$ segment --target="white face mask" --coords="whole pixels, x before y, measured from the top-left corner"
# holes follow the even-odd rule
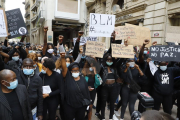
[[[75,78],[79,77],[79,73],[72,73],[72,76]]]
[[[42,58],[43,57],[38,57],[38,60],[41,60]]]
[[[135,63],[136,62],[129,62],[128,65],[129,63],[130,67],[134,67]]]
[[[51,54],[54,52],[54,49],[48,49],[47,52]]]
[[[92,73],[93,70],[90,66],[89,71],[91,71]]]
[[[167,70],[167,66],[160,66],[160,69],[163,71]]]

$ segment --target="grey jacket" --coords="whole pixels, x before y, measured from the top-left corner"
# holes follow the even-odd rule
[[[17,94],[22,110],[24,118],[24,120],[33,120],[30,106],[29,102],[28,95],[26,88],[24,85],[18,85],[16,89],[15,90]],[[0,120],[12,120],[12,112],[9,104],[4,94],[1,89],[1,86],[0,88]]]

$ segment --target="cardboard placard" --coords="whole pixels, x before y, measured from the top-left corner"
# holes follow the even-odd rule
[[[80,46],[85,45],[87,41],[97,41],[97,37],[81,37],[80,40]],[[75,45],[77,38],[73,38],[73,41],[74,45]]]
[[[28,32],[23,18],[21,12],[19,8],[17,9],[15,9],[7,11],[6,12],[8,27],[8,31],[10,34],[8,37],[9,39],[21,36],[28,34]]]
[[[96,57],[103,58],[105,47],[105,43],[101,42],[89,41],[88,40],[86,44],[86,48],[85,55],[87,56],[91,56],[92,55]]]
[[[7,37],[8,36],[8,32],[7,21],[6,15],[4,9],[0,8],[0,37]]]
[[[178,26],[167,26],[166,31],[166,42],[176,42],[180,43],[180,27]]]
[[[171,46],[165,45],[161,45],[163,46],[151,46],[150,48],[150,52],[149,57],[154,61],[175,61],[180,62],[180,46],[176,45]]]
[[[126,23],[125,26],[134,27],[135,32],[136,36],[136,38],[129,38],[128,40],[128,44],[136,46],[141,45],[142,45],[145,39],[148,39],[150,41],[148,45],[146,45],[146,47],[150,47],[151,45],[151,33],[149,28],[143,27],[138,26],[129,24]]]
[[[111,45],[112,47],[112,57],[121,58],[134,58],[134,50],[133,52],[134,48],[133,50],[133,45],[129,45],[127,46],[119,44],[113,44]]]
[[[128,26],[118,26],[120,27],[115,27],[115,30],[116,36],[115,40],[123,40],[128,38],[128,39],[132,38],[136,38],[136,33],[134,27]]]
[[[111,37],[112,32],[114,31],[115,21],[115,15],[102,14],[90,13],[90,19],[89,32],[89,36],[105,37]]]

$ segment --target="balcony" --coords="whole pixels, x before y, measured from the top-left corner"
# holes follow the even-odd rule
[[[30,5],[29,0],[26,4],[25,2],[25,9],[27,9]]]
[[[45,16],[44,18],[43,11],[41,9],[38,15],[38,20],[36,26],[39,27],[45,20]]]
[[[170,4],[180,1],[180,0],[168,0],[167,2]]]
[[[32,7],[31,6],[31,11],[33,11],[39,7],[39,1],[36,0]]]
[[[94,1],[96,0],[86,0],[86,2],[85,2],[87,7],[89,7],[96,2]]]
[[[35,27],[31,29],[31,32],[36,32],[38,29]]]
[[[26,12],[24,17],[27,18],[30,14],[30,12]]]
[[[30,20],[26,21],[26,26],[30,26],[30,21],[28,21]]]
[[[38,16],[36,13],[32,19],[31,17],[31,22],[35,22]]]

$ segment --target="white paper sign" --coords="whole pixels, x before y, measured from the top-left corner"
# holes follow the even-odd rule
[[[85,44],[86,44],[87,41],[97,41],[97,37],[81,37],[80,42],[80,46],[81,46]],[[74,45],[75,45],[77,38],[73,38],[73,41]]]
[[[4,14],[4,12],[1,8],[0,13],[0,37],[7,37],[7,33],[5,21]]]
[[[153,76],[154,76],[155,73],[158,69],[151,60],[149,63],[150,70]]]
[[[50,86],[43,86],[43,94],[48,94],[52,92]]]
[[[104,37],[111,37],[112,32],[114,31],[115,21],[115,15],[101,14],[90,13],[90,19],[89,32],[89,36]]]

